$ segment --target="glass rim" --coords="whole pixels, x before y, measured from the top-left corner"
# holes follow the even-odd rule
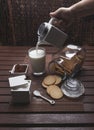
[[[28,53],[32,50],[36,50],[36,47],[30,47],[32,48],[28,49]],[[38,51],[40,49],[41,50],[45,50],[43,51],[47,50],[43,47],[38,47]]]

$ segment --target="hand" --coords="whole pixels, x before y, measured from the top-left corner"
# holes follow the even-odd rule
[[[71,9],[70,8],[66,8],[62,7],[60,8],[55,11],[50,13],[50,16],[53,17],[57,18],[59,20],[55,20],[52,24],[60,28],[61,26],[65,29],[64,30],[69,27],[72,23],[73,21],[73,17],[71,11]]]

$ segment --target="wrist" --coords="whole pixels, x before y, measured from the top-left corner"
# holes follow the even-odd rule
[[[70,6],[69,8],[70,16],[73,18],[71,19],[76,19],[77,17],[76,12],[72,6]]]

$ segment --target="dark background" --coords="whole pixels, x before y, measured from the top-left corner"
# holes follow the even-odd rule
[[[62,6],[66,6],[67,7],[81,0],[0,0],[0,41],[1,45],[31,45],[35,46],[37,41],[37,30],[39,26],[42,22],[48,22],[50,18],[49,14],[52,10],[53,11]],[[81,45],[85,43],[92,45],[94,44],[94,16],[90,16],[88,17],[87,17],[77,21],[75,21],[75,24],[71,25],[71,26],[67,31],[67,32],[69,36],[67,43],[68,41],[68,43],[81,44]]]

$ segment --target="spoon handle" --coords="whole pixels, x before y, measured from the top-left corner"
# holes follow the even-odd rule
[[[44,99],[50,103],[51,104],[55,104],[55,101],[53,100],[51,100],[41,95],[39,96]]]

